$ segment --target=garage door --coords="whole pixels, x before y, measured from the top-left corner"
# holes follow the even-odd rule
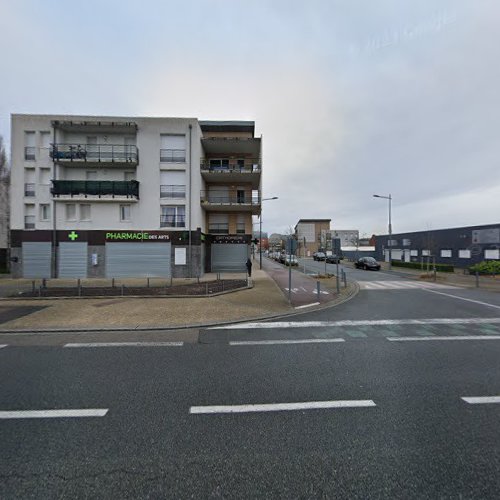
[[[59,244],[58,265],[58,277],[63,278],[87,278],[87,242],[64,242]]]
[[[213,244],[211,247],[211,268],[212,272],[246,272],[246,267],[245,265],[248,257],[249,245],[245,244]]]
[[[22,255],[23,277],[30,278],[51,278],[51,242],[23,242],[22,247]]]
[[[106,243],[106,276],[110,278],[129,277],[170,277],[171,273],[171,243]]]

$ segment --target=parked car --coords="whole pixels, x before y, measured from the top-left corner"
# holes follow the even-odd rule
[[[375,270],[380,270],[381,267],[379,263],[372,257],[363,257],[355,261],[355,267],[359,269],[370,270],[368,269]]]
[[[279,262],[283,264],[285,263],[286,255],[284,254],[280,254],[280,255],[278,259]]]
[[[323,252],[317,252],[313,253],[313,260],[316,261],[324,261],[326,257],[325,253]]]
[[[284,263],[287,266],[298,266],[298,260],[296,256],[292,255],[286,255]]]
[[[335,264],[340,263],[341,258],[339,256],[335,255],[329,255],[327,256],[326,257],[326,262],[329,263]]]

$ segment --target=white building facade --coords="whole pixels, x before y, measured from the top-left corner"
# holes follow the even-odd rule
[[[252,215],[260,215],[261,171],[261,138],[254,137],[254,122],[201,122],[194,118],[104,117],[12,114],[11,155],[11,270],[14,277],[42,278],[67,277],[197,277],[208,271],[244,271],[252,232]]]

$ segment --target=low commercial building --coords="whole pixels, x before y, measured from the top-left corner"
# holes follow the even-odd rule
[[[254,135],[255,125],[253,121],[199,121],[194,118],[107,117],[15,114],[12,118],[11,151],[11,252],[13,276],[35,278],[66,277],[197,277],[208,271],[244,271],[252,236],[252,216],[261,214],[261,138]]]
[[[392,253],[392,260],[399,260],[407,262],[420,262],[429,260],[444,264],[451,264],[460,268],[464,268],[484,260],[500,260],[500,255],[500,224],[484,225],[393,234],[390,239],[388,235],[376,236],[376,259],[389,261],[389,254]]]

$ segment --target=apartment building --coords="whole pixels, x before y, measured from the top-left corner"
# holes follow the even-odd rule
[[[250,247],[253,215],[261,215],[261,138],[255,137],[255,124],[250,121],[199,121],[193,118],[106,117],[14,114],[12,118],[11,151],[11,240],[12,274],[16,277],[42,278],[59,277],[83,278],[88,277],[195,277],[207,272],[244,271]]]
[[[322,241],[321,239],[322,231],[329,231],[330,227],[331,219],[300,219],[295,227],[295,234],[297,238],[299,247],[299,255],[310,256],[320,248],[322,248]]]

